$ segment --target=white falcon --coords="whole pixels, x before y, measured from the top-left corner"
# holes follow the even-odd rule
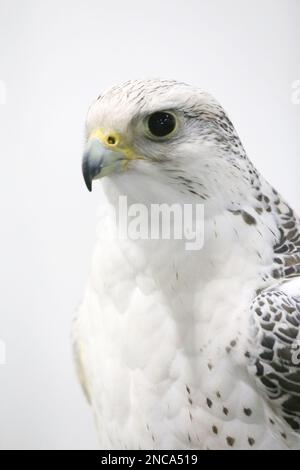
[[[112,88],[100,96],[91,106],[87,118],[83,174],[89,190],[94,179],[103,177],[99,229],[87,288],[75,322],[74,340],[79,376],[95,416],[101,449],[300,449],[300,278],[300,223],[294,212],[256,170],[248,158],[231,122],[222,107],[208,94],[187,84],[165,80],[135,80]],[[153,203],[203,204],[205,213],[205,240],[202,250],[187,250],[185,240],[133,239],[119,236],[117,213],[120,195],[127,196],[128,204],[139,203],[149,206]]]

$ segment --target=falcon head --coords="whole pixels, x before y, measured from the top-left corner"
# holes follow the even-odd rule
[[[152,178],[160,181],[164,185],[176,187],[181,193],[195,194],[204,200],[216,197],[231,200],[247,191],[251,182],[252,167],[231,122],[223,109],[213,97],[199,89],[180,82],[167,80],[135,80],[113,87],[98,97],[89,109],[86,125],[86,143],[82,165],[84,179],[88,189],[92,190],[92,180],[106,176],[117,179],[126,173],[132,176],[131,182],[134,186],[134,177],[147,173]]]

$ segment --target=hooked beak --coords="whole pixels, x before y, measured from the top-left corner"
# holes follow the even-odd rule
[[[116,150],[112,150],[104,146],[98,138],[93,138],[88,141],[84,154],[82,165],[82,170],[85,183],[90,192],[92,189],[92,183],[93,179],[102,178],[100,177],[106,176],[123,168],[126,161],[122,153]]]

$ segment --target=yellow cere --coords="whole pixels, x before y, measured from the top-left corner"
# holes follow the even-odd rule
[[[132,148],[127,146],[122,143],[123,140],[120,134],[114,131],[105,131],[100,128],[91,132],[90,139],[95,138],[99,139],[106,148],[112,149],[121,153],[125,156],[123,164],[125,170],[130,160],[143,159],[143,157],[136,154]]]

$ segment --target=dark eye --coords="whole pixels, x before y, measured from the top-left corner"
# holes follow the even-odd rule
[[[148,124],[148,128],[151,134],[156,137],[164,137],[168,135],[175,129],[176,125],[176,120],[173,114],[166,112],[155,112],[149,116],[147,124]]]

